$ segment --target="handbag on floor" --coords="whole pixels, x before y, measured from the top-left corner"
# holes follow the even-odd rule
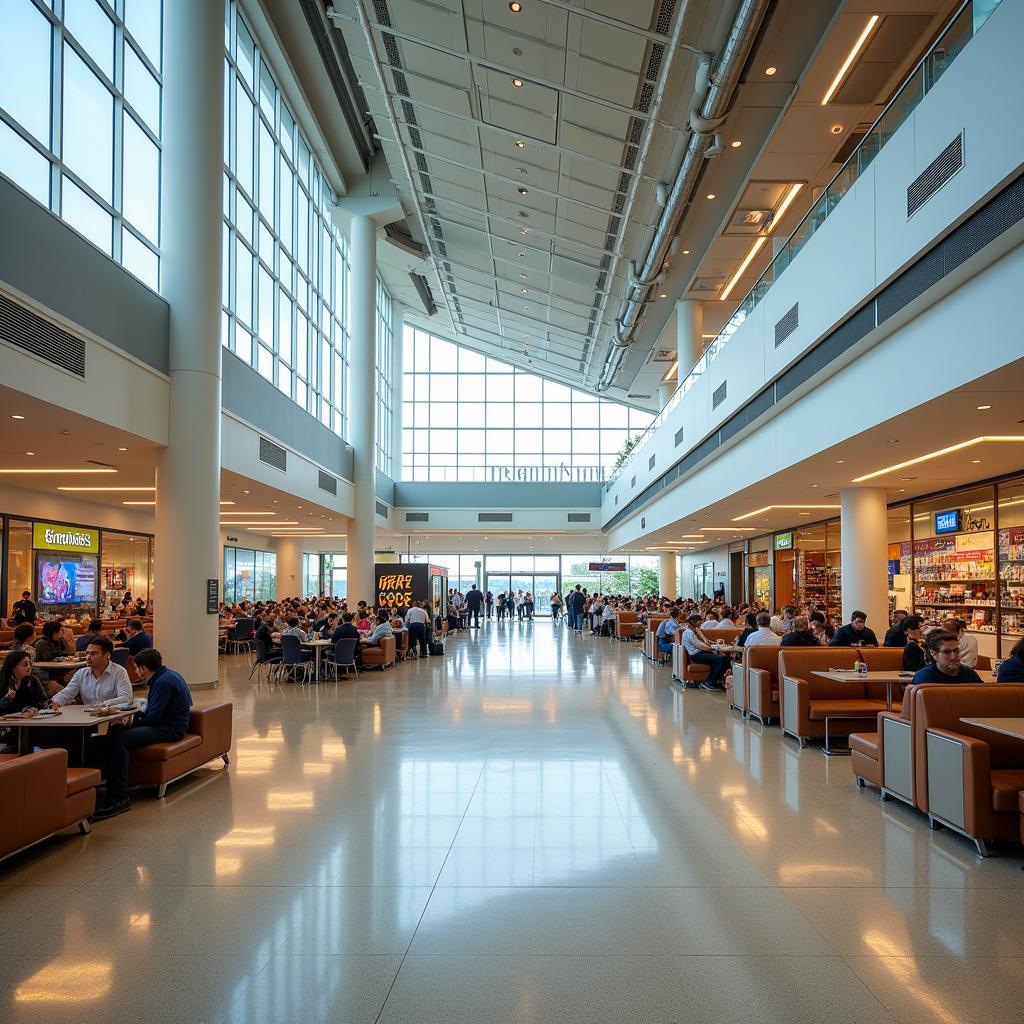
[[[444,653],[444,643],[434,640],[429,643],[429,654],[432,656],[442,656]]]

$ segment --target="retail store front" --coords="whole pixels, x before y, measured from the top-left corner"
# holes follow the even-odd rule
[[[152,597],[153,548],[151,535],[108,530],[92,526],[11,517],[3,517],[3,607],[6,614],[25,589],[30,591],[41,615],[91,616],[107,614],[120,605],[127,593],[148,603]]]

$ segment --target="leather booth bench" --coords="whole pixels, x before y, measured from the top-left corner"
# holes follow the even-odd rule
[[[827,719],[832,722],[828,730],[830,735],[847,736],[868,720],[875,721],[879,712],[886,711],[886,685],[876,682],[834,682],[814,673],[832,668],[850,670],[858,659],[866,661],[869,671],[900,670],[902,666],[902,648],[780,647],[778,651],[778,675],[781,681],[780,700],[783,732],[797,740],[803,748],[809,739],[825,738]],[[893,709],[899,706],[894,698]]]
[[[380,638],[379,646],[361,648],[362,666],[367,667],[379,667],[383,672],[384,668],[395,664],[397,647],[394,636]]]
[[[613,636],[620,641],[631,641],[637,639],[639,623],[637,613],[630,611],[615,611],[613,618]]]
[[[168,785],[192,773],[220,756],[227,766],[232,739],[233,705],[229,701],[191,709],[188,731],[182,739],[174,742],[153,744],[133,750],[130,755],[128,783],[133,786],[157,786],[159,799],[165,796]]]
[[[644,654],[650,661],[657,663],[664,663],[670,661],[670,656],[659,651],[657,645],[657,631],[662,622],[669,617],[665,615],[649,615],[643,636]]]
[[[67,751],[62,748],[52,748],[22,756],[0,755],[0,851],[0,860],[41,841],[76,824],[83,833],[89,832],[89,819],[96,807],[96,788],[100,782],[100,772],[94,768],[67,768]]]
[[[686,685],[696,685],[708,678],[708,667],[691,661],[681,643],[682,634],[685,628],[685,624],[676,630],[672,657],[672,673],[674,678]],[[709,641],[730,645],[735,644],[742,630],[735,628],[703,630]]]
[[[744,649],[740,663],[734,667],[732,705],[743,714],[757,719],[763,724],[769,724],[772,719],[781,720],[781,706],[778,670],[780,646],[776,645],[758,645]]]

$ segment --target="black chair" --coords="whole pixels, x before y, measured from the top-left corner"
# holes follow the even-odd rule
[[[124,647],[115,647],[111,656],[111,660],[116,664],[126,669],[128,661],[131,656],[130,648]]]
[[[325,665],[330,666],[333,671],[335,680],[337,680],[339,667],[347,670],[352,669],[355,673],[356,678],[358,678],[358,668],[355,658],[356,649],[359,642],[357,638],[343,638],[336,642],[333,651],[329,652],[325,660]]]
[[[256,656],[249,675],[250,680],[254,672],[255,672],[259,681],[262,681],[262,673],[264,668],[267,668],[269,674],[272,666],[277,666],[282,664],[282,655],[270,655],[264,643],[260,640],[254,637],[252,641]]]
[[[92,641],[94,634],[87,634],[81,635],[75,638],[75,648],[76,652],[84,652],[89,643]]]
[[[302,669],[302,680],[306,680],[311,652],[304,652],[298,636],[285,634],[280,637],[281,643],[282,656],[280,664],[282,672],[286,672],[289,678],[294,680],[298,670]]]
[[[234,624],[232,631],[228,636],[225,645],[226,653],[237,653],[241,651],[251,649],[251,639],[253,632],[254,622],[253,618],[243,618],[237,620]]]

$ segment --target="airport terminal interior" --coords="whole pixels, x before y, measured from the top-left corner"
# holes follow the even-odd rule
[[[984,1024],[1022,1020],[1024,918],[1024,343],[1017,300],[1024,286],[1023,0],[0,0],[0,916],[8,936],[0,970],[0,1019],[9,1024],[135,1021],[216,1024]]]

